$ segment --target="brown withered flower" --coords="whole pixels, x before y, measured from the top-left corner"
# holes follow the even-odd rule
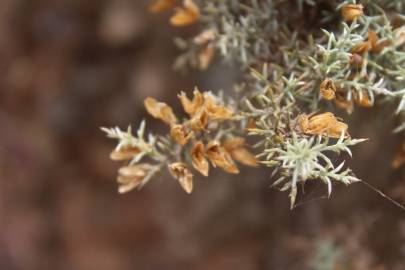
[[[341,14],[345,21],[352,21],[364,15],[363,8],[364,8],[363,5],[359,4],[348,4],[344,6],[343,6],[341,10]]]
[[[198,141],[193,147],[190,151],[190,155],[192,160],[192,164],[195,169],[205,176],[208,176],[209,172],[209,164],[205,156],[205,149],[204,144],[200,141]]]
[[[211,162],[214,167],[218,167],[217,166],[221,168],[225,171],[229,173],[235,174],[239,173],[239,170],[232,159],[230,155],[225,149],[224,147],[219,144],[219,142],[213,141],[212,141],[208,143],[206,150],[206,154],[208,158]]]
[[[156,0],[155,2],[150,5],[149,10],[154,13],[161,12],[168,10],[174,7],[177,1],[178,0]]]
[[[186,26],[192,24],[197,21],[200,16],[200,11],[198,6],[191,0],[184,0],[183,3],[183,7],[177,9],[175,14],[170,18],[170,23],[175,26]]]
[[[392,167],[396,169],[400,168],[401,166],[405,165],[405,143],[403,143],[401,147],[396,154],[392,162]]]
[[[384,47],[388,46],[392,43],[387,39],[383,40],[378,40],[378,37],[376,32],[374,31],[369,31],[368,34],[368,39],[370,43],[371,51],[374,53],[378,53],[382,51]]]
[[[391,42],[388,40],[380,40],[379,42],[377,34],[375,31],[370,30],[369,32],[368,30],[368,37],[367,41],[362,42],[352,48],[351,52],[354,54],[363,54],[370,51],[374,53],[378,53],[381,52],[384,47],[389,46]]]
[[[187,130],[187,128],[183,125],[177,124],[172,126],[170,132],[171,138],[175,141],[180,145],[183,146],[188,143],[188,142],[194,135],[195,134],[191,131]]]
[[[323,99],[328,100],[333,100],[335,97],[336,87],[331,79],[325,79],[320,85],[320,95]]]
[[[170,172],[174,178],[178,180],[182,188],[189,194],[192,192],[193,188],[193,175],[189,170],[186,164],[181,162],[175,162],[177,163],[173,163],[168,166]]]
[[[256,167],[258,166],[258,162],[254,155],[248,151],[246,147],[245,146],[245,139],[240,137],[233,137],[226,140],[223,145],[226,151],[237,161],[247,166]]]
[[[340,122],[331,112],[327,112],[321,114],[309,116],[304,114],[298,117],[298,122],[302,132],[306,134],[317,135],[324,135],[333,138],[340,138],[343,133],[344,138],[349,136],[347,123]]]
[[[208,114],[205,109],[202,109],[196,113],[190,120],[188,124],[189,124],[191,128],[195,131],[203,131],[207,125],[208,123]]]
[[[214,120],[225,120],[229,119],[233,117],[233,112],[231,109],[221,105],[217,105],[215,99],[215,97],[210,93],[205,91],[204,96],[204,106],[210,118]]]
[[[203,94],[197,89],[199,88],[195,88],[193,92],[194,96],[192,101],[189,100],[184,92],[181,92],[178,96],[185,112],[191,116],[192,116],[197,112],[203,108],[204,103],[204,99]]]
[[[165,123],[169,125],[172,125],[176,123],[177,119],[173,112],[172,108],[165,103],[161,102],[158,102],[156,99],[149,97],[144,100],[144,104],[147,111],[150,115],[157,119],[161,120]]]
[[[356,94],[354,98],[355,103],[360,106],[365,107],[371,107],[373,106],[373,102],[372,102],[370,97],[367,91],[362,91],[361,94]]]
[[[194,96],[192,102],[188,99],[184,92],[183,92],[178,96],[186,113],[192,116],[201,111],[201,110],[205,110],[208,115],[209,119],[216,120],[225,120],[229,119],[233,117],[233,112],[231,109],[221,105],[218,105],[214,96],[210,92],[206,92],[202,93],[196,88],[194,91]]]
[[[116,149],[111,152],[110,157],[111,160],[118,161],[130,160],[131,159],[136,155],[140,153],[140,150],[136,147],[131,146],[127,146],[125,147],[121,147],[120,149]]]
[[[144,163],[140,164],[139,164],[121,167],[118,172],[118,176],[117,181],[119,185],[118,189],[119,193],[125,193],[139,186],[147,175],[148,173],[153,167],[152,165]]]

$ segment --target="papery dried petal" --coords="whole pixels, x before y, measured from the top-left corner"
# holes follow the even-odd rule
[[[345,21],[352,21],[363,15],[363,5],[359,4],[348,4],[344,6],[343,6],[341,10],[341,14]]]
[[[233,112],[231,109],[221,105],[217,105],[215,99],[215,98],[211,93],[205,92],[204,94],[204,98],[205,102],[204,105],[208,114],[211,119],[216,120],[226,120],[232,118],[233,114]]]
[[[182,125],[177,124],[172,126],[170,132],[172,139],[182,146],[183,146],[188,143],[188,142],[194,135],[195,134],[191,131],[188,131],[186,127]]]
[[[221,168],[225,171],[229,173],[235,174],[239,173],[239,171],[237,167],[233,161],[229,153],[217,142],[209,142],[207,146],[206,153],[207,156],[215,168],[217,166]]]
[[[122,147],[122,148],[118,150],[118,149],[113,150],[110,155],[110,159],[116,161],[130,160],[131,159],[135,156],[140,153],[140,150],[136,147],[131,147],[127,146],[129,147]]]
[[[118,189],[119,193],[125,193],[135,188],[141,184],[144,179],[148,174],[153,167],[152,165],[143,163],[144,164],[139,164],[121,167],[118,172],[119,174],[117,180],[119,187]]]
[[[192,164],[195,169],[199,171],[202,175],[207,176],[208,176],[209,172],[209,164],[206,158],[205,157],[205,149],[203,143],[199,140],[193,147],[190,151],[190,155],[192,160]]]
[[[233,158],[237,161],[247,166],[256,167],[258,166],[258,162],[254,155],[247,150],[245,146],[245,141],[243,138],[239,137],[228,138],[224,143],[224,146],[225,150],[231,154],[232,158]]]
[[[194,92],[193,91],[194,96],[192,101],[189,100],[184,92],[181,92],[178,96],[182,104],[184,111],[191,116],[195,114],[197,112],[202,109],[204,102],[204,98],[201,92],[196,88],[195,87]]]
[[[168,10],[174,7],[177,1],[178,0],[156,0],[151,6],[150,4],[149,10],[154,13],[161,12]]]
[[[324,113],[312,116],[302,115],[298,116],[298,121],[300,125],[301,131],[306,134],[317,135],[323,135],[334,138],[340,138],[343,133],[344,138],[349,136],[348,131],[348,127],[346,123],[340,122],[331,112]]]
[[[170,23],[175,26],[186,26],[192,24],[197,21],[200,15],[200,11],[198,6],[191,0],[184,0],[183,4],[183,8],[181,8],[177,9],[176,13],[170,18]]]
[[[337,138],[339,138],[343,135],[345,138],[349,137],[348,129],[348,125],[342,122],[338,121],[337,122],[332,125],[331,125],[329,129],[327,129],[326,133],[328,137]]]
[[[165,124],[171,125],[175,124],[177,121],[177,119],[173,112],[172,108],[165,103],[161,102],[158,102],[156,99],[149,97],[144,100],[144,104],[146,109],[149,114],[155,118],[162,120]]]
[[[335,97],[336,87],[331,79],[325,79],[320,85],[320,95],[323,99],[328,100],[333,100]]]
[[[208,122],[208,116],[207,112],[203,109],[201,110],[193,116],[189,123],[190,127],[195,131],[200,131],[205,130],[205,128]]]
[[[359,55],[363,54],[367,52],[371,49],[371,45],[369,41],[366,41],[362,42],[353,47],[351,51],[352,54],[359,54]]]
[[[193,176],[191,172],[189,170],[186,164],[181,162],[177,162],[169,165],[169,170],[173,177],[178,180],[181,186],[188,194],[192,192],[193,188]]]

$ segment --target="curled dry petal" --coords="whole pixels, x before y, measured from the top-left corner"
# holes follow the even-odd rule
[[[363,5],[359,4],[348,4],[344,6],[343,6],[341,10],[341,14],[345,21],[352,21],[358,18],[359,17],[363,16]]]
[[[131,159],[135,156],[141,152],[137,147],[131,147],[127,146],[129,147],[122,147],[122,148],[118,150],[118,149],[113,150],[110,155],[110,159],[116,161],[130,160]]]
[[[331,79],[325,79],[320,85],[320,95],[323,99],[328,100],[333,100],[335,97],[336,87]]]
[[[156,0],[151,6],[150,4],[149,10],[154,13],[161,12],[168,10],[174,7],[177,1],[178,0]]]
[[[175,124],[177,121],[176,117],[173,112],[172,108],[165,103],[161,102],[158,102],[156,99],[149,97],[144,100],[144,104],[146,109],[149,114],[155,118],[162,120],[165,124],[171,125]]]
[[[205,157],[205,151],[203,143],[199,140],[193,147],[190,152],[190,154],[192,161],[193,167],[203,175],[208,177],[209,171],[209,164],[206,158]]]
[[[385,40],[378,40],[377,32],[369,30],[368,35],[368,40],[360,43],[354,47],[352,48],[351,52],[354,54],[358,54],[360,55],[370,51],[374,53],[378,53],[382,51],[383,48],[390,45],[391,41],[387,39]]]
[[[192,101],[189,100],[184,92],[181,92],[178,96],[182,104],[184,111],[191,116],[192,116],[201,109],[203,108],[204,100],[204,98],[201,92],[196,88],[195,87],[194,92],[193,91],[194,96]]]
[[[344,138],[349,136],[347,124],[341,122],[330,112],[320,114],[311,116],[305,115],[300,115],[298,118],[298,122],[302,132],[306,134],[317,135],[324,135],[333,138],[340,138],[343,133]]]
[[[221,105],[217,105],[215,98],[211,93],[207,92],[204,93],[204,98],[205,102],[204,105],[210,118],[214,120],[226,120],[232,118],[233,114],[233,112],[231,109]]]
[[[233,158],[239,162],[247,166],[255,167],[259,166],[257,160],[254,155],[247,150],[245,146],[245,142],[244,138],[238,137],[228,138],[224,143],[224,147],[226,151],[230,153]]]
[[[181,186],[186,192],[187,193],[191,193],[193,188],[193,176],[191,172],[189,170],[186,164],[181,162],[177,162],[169,165],[169,170],[173,177],[178,180]]]
[[[135,188],[140,184],[141,184],[144,179],[148,174],[153,167],[152,165],[143,163],[143,164],[132,165],[128,166],[121,167],[118,172],[119,174],[117,180],[119,187],[118,189],[119,193],[125,193]]]
[[[207,146],[206,153],[207,156],[215,168],[217,166],[221,168],[225,171],[229,173],[236,174],[240,172],[231,157],[229,153],[217,142],[209,142]]]
[[[194,135],[195,134],[191,131],[188,131],[186,127],[182,125],[176,124],[171,127],[170,134],[173,140],[175,141],[182,146],[183,146],[188,143],[188,142]]]
[[[184,0],[182,8],[177,9],[176,13],[170,18],[170,23],[175,26],[186,26],[192,24],[197,21],[200,15],[200,11],[198,6],[191,0]]]
[[[205,128],[208,123],[208,116],[207,112],[203,109],[202,109],[191,118],[189,124],[191,128],[195,131],[200,131],[205,130]]]

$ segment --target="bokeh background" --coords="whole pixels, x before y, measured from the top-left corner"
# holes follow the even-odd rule
[[[185,194],[175,180],[166,174],[154,179],[144,189],[123,195],[117,193],[115,179],[118,165],[107,158],[115,143],[105,138],[99,126],[137,126],[146,116],[148,129],[157,132],[166,132],[165,127],[144,114],[142,102],[148,95],[178,106],[176,95],[179,91],[191,92],[195,84],[206,90],[231,91],[232,85],[240,76],[237,70],[217,60],[206,72],[193,71],[183,74],[174,71],[172,67],[178,51],[173,44],[173,36],[180,35],[186,37],[197,33],[195,28],[173,29],[167,22],[169,14],[153,16],[147,12],[148,2],[143,0],[102,0],[94,1],[72,0],[0,0],[0,270],[71,270],[205,269],[368,270],[405,270],[405,212],[361,184],[346,187],[335,184],[331,200],[321,199],[327,194],[322,184],[310,183],[297,208],[290,212],[287,194],[270,188],[270,173],[267,169],[257,170],[246,168],[236,177],[217,171],[210,179],[197,178],[195,190],[192,195]],[[394,124],[390,109],[377,108],[372,111],[365,109],[350,117],[353,137],[369,137],[370,141],[355,148],[355,160],[349,162],[359,177],[379,188],[394,198],[405,203],[405,171],[391,169],[390,163],[400,141],[389,133]]]

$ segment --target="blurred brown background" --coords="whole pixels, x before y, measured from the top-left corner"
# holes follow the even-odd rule
[[[186,195],[175,181],[165,174],[155,179],[142,190],[118,196],[115,180],[118,165],[107,159],[114,143],[99,130],[100,126],[136,126],[146,116],[149,130],[164,132],[166,128],[145,115],[142,102],[145,97],[152,96],[171,104],[178,104],[176,94],[181,90],[191,92],[195,84],[206,90],[231,89],[239,73],[218,61],[206,72],[189,72],[185,76],[173,71],[172,64],[178,52],[172,41],[175,35],[194,35],[197,29],[174,29],[167,24],[168,14],[153,16],[147,12],[148,1],[132,0],[89,1],[77,0],[0,0],[0,270],[69,269],[84,270],[175,269],[303,269],[336,270],[405,269],[405,213],[361,184],[347,188],[336,184],[331,200],[319,200],[326,192],[322,185],[312,183],[300,200],[300,206],[290,212],[287,194],[270,188],[269,170],[264,169],[257,171],[245,168],[239,176],[230,176],[218,171],[208,179],[198,178],[194,194]],[[368,137],[372,140],[355,149],[356,161],[349,162],[358,176],[405,203],[405,179],[403,171],[391,171],[391,159],[398,144],[390,133],[390,123],[370,124],[370,111],[364,109],[352,122],[354,137]],[[381,119],[389,117],[389,112],[379,109]]]

